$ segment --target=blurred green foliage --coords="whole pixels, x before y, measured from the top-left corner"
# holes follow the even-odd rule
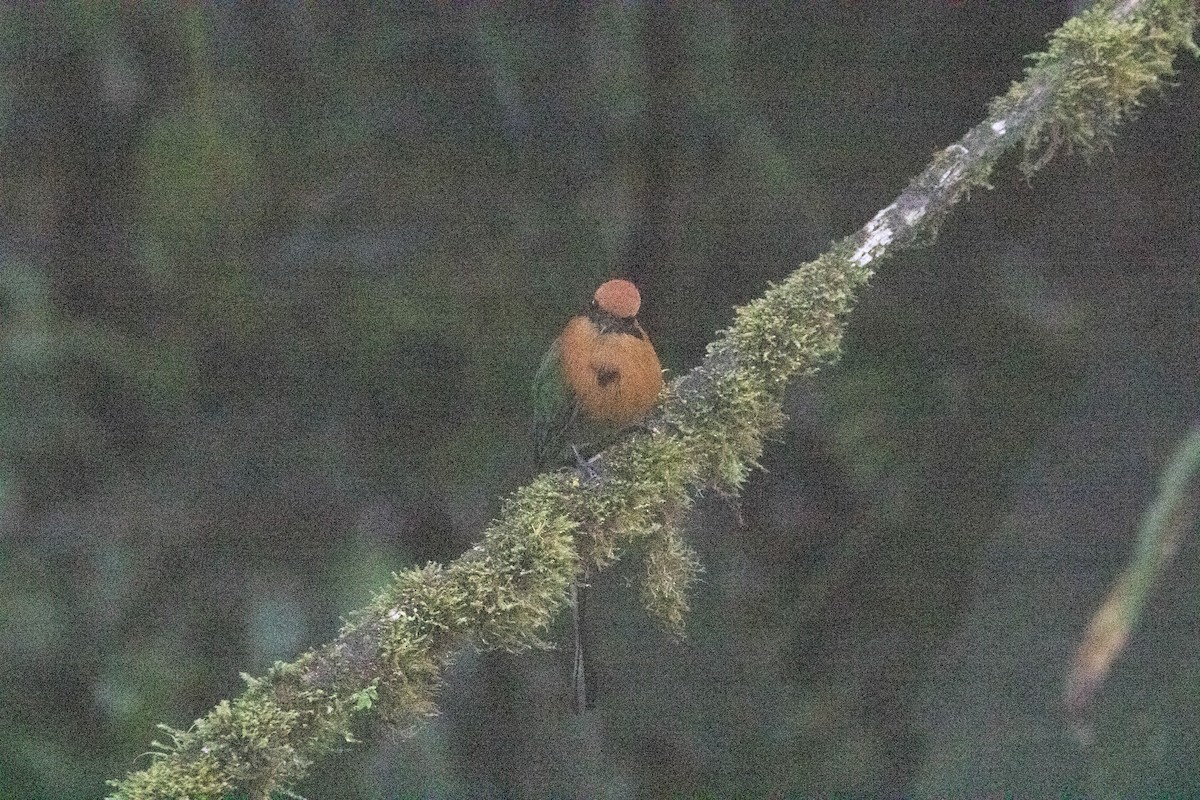
[[[529,477],[527,388],[546,342],[602,278],[628,274],[645,290],[644,320],[672,372],[689,368],[737,304],[870,218],[936,150],[974,123],[1069,11],[1064,5],[822,3],[787,7],[666,6],[289,8],[80,5],[0,8],[0,751],[0,798],[97,797],[105,780],[141,764],[158,721],[182,727],[271,663],[325,639],[392,569],[455,556],[469,546],[505,492]],[[1147,613],[1151,629],[1114,672],[1089,747],[1071,740],[1056,697],[1074,639],[1120,563],[1172,440],[1197,413],[1195,341],[1200,75],[1184,63],[1176,86],[1094,164],[1059,163],[1028,184],[1012,168],[949,222],[935,247],[889,262],[852,317],[843,361],[791,396],[792,423],[737,507],[714,498],[691,516],[684,533],[706,566],[680,643],[639,610],[634,563],[603,574],[595,592],[600,715],[584,723],[570,716],[565,654],[465,655],[447,680],[443,717],[408,740],[380,730],[329,763],[305,796],[798,795],[821,793],[1190,793],[1200,788],[1195,591],[1198,558],[1188,546]]]

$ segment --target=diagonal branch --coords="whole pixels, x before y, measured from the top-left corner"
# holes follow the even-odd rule
[[[764,438],[782,425],[781,396],[789,381],[815,370],[838,354],[844,317],[878,261],[896,251],[932,240],[942,219],[973,189],[985,187],[996,160],[1019,143],[1024,147],[1023,167],[1031,174],[1062,148],[1087,152],[1109,145],[1118,123],[1134,111],[1146,92],[1162,85],[1178,48],[1191,48],[1195,9],[1189,0],[1125,0],[1118,5],[1099,5],[1070,20],[1053,35],[1047,52],[1034,56],[1026,78],[993,103],[988,118],[934,157],[928,168],[870,222],[736,312],[736,321],[713,342],[703,363],[673,383],[650,429],[603,452],[594,479],[565,472],[543,474],[509,498],[479,544],[447,566],[435,564],[401,573],[347,621],[335,641],[274,667],[233,701],[223,701],[185,732],[165,728],[172,739],[149,767],[114,783],[116,799],[217,798],[237,791],[262,798],[300,782],[321,755],[349,740],[355,720],[376,718],[412,725],[431,712],[443,667],[467,646],[516,650],[539,644],[538,636],[564,606],[568,585],[584,567],[603,567],[640,541],[648,548],[647,603],[668,622],[678,624],[686,607],[686,586],[695,570],[694,558],[678,535],[677,520],[694,495],[707,488],[736,493],[761,454]]]

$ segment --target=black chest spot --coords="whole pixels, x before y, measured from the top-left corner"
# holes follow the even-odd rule
[[[597,368],[595,371],[598,385],[602,388],[608,387],[619,379],[619,371],[607,368]]]

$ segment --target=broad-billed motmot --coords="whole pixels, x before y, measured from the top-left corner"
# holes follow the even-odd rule
[[[661,365],[652,343],[637,319],[642,298],[632,282],[616,278],[599,285],[586,312],[571,319],[546,353],[536,374],[534,385],[535,448],[539,466],[544,468],[579,457],[580,449],[598,447],[614,439],[621,430],[642,420],[655,405],[663,386]],[[574,647],[573,674],[575,707],[579,713],[591,706],[586,677],[582,629],[588,574],[586,567],[581,580],[572,586],[572,614],[574,626]]]

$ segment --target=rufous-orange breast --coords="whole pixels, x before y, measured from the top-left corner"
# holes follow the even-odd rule
[[[632,332],[601,329],[601,325],[582,315],[570,320],[561,337],[562,372],[567,385],[577,399],[581,411],[586,417],[621,428],[641,419],[653,408],[663,387],[661,364],[653,346],[637,321],[632,322]]]

